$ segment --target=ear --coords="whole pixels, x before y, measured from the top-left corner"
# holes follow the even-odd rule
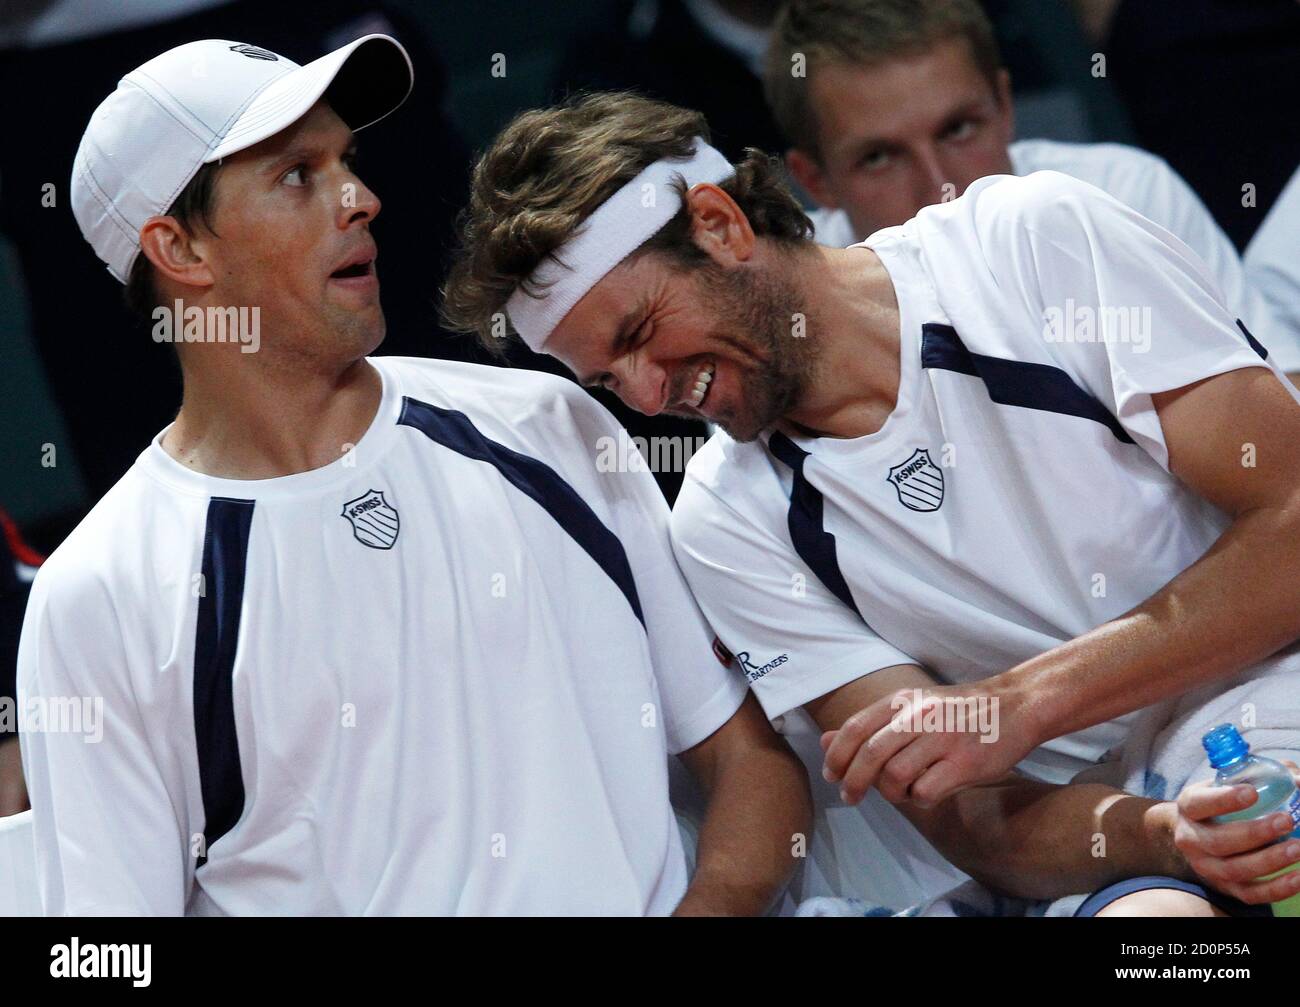
[[[214,279],[212,268],[205,258],[203,243],[183,227],[173,216],[155,216],[146,220],[140,231],[141,250],[160,275],[182,286],[204,288],[212,286]]]
[[[839,202],[827,186],[823,170],[814,157],[800,148],[790,148],[785,157],[787,167],[791,175],[796,181],[813,199],[822,209],[838,209]]]
[[[749,259],[754,250],[756,239],[748,219],[732,198],[717,185],[710,183],[698,183],[687,192],[686,201],[692,215],[692,240],[718,264],[728,268]]]
[[[1001,127],[1005,138],[1004,142],[1009,144],[1013,141],[1015,131],[1014,110],[1011,88],[1011,77],[1008,69],[1002,68],[997,71],[996,95],[1001,123]]]

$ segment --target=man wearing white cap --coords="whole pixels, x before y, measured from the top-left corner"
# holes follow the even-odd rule
[[[619,428],[573,384],[543,375],[404,358],[367,358],[385,335],[371,225],[381,205],[353,171],[354,133],[395,109],[412,85],[408,57],[391,37],[367,36],[302,68],[261,47],[216,39],[182,45],[132,71],[92,116],[73,167],[73,207],[84,235],[115,277],[154,303],[155,337],[175,340],[186,387],[179,414],[48,561],[35,582],[20,646],[19,701],[43,717],[22,735],[46,911],[66,914],[636,914],[761,912],[789,876],[808,804],[797,762],[711,653],[711,636],[670,555],[665,505],[648,473],[598,474],[593,445]],[[711,795],[692,879],[668,799],[668,753],[680,753]],[[50,712],[84,710],[76,723]]]
[[[1172,841],[1173,805],[1065,782],[1125,740],[1133,710],[1265,669],[1300,676],[1300,650],[1266,661],[1300,637],[1300,403],[1261,345],[1227,312],[1204,265],[1177,239],[1094,187],[1056,172],[977,180],[963,196],[845,250],[814,246],[808,222],[771,160],[755,150],[734,167],[711,148],[699,113],[627,94],[598,94],[517,117],[487,150],[476,169],[462,252],[448,283],[445,312],[456,326],[486,334],[503,311],[521,338],[642,411],[706,418],[724,428],[691,462],[672,517],[675,551],[698,600],[772,719],[804,707],[826,733],[825,773],[854,804],[875,786],[960,867],[1014,895],[1067,896],[1131,876],[1188,873]],[[1255,892],[1263,903],[1300,890],[1300,877]],[[1090,843],[1106,834],[1105,858]]]

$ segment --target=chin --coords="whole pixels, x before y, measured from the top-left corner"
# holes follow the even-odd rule
[[[376,322],[370,327],[369,332],[362,355],[368,356],[378,349],[386,336],[386,322],[381,312]]]
[[[332,335],[332,341],[337,348],[346,353],[349,358],[358,358],[370,355],[381,345],[386,334],[386,322],[381,309],[377,305],[370,309],[359,312],[349,312],[345,318],[332,318],[326,328]]]
[[[760,424],[753,416],[738,417],[730,415],[717,418],[714,422],[726,432],[729,437],[738,442],[745,443],[754,441],[767,428],[768,424]]]

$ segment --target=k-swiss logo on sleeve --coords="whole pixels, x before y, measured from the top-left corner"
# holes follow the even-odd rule
[[[355,538],[365,546],[382,550],[391,549],[397,540],[400,528],[400,519],[397,511],[386,500],[382,491],[371,489],[364,494],[344,504],[341,515],[351,523]]]
[[[915,511],[926,512],[938,510],[944,499],[944,476],[942,470],[932,462],[927,449],[917,449],[906,461],[891,468],[887,478],[897,491],[900,502],[906,507]]]

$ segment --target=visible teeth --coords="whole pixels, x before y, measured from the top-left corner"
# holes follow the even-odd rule
[[[688,401],[693,408],[698,408],[707,394],[708,388],[714,374],[714,366],[710,364],[702,368],[696,378],[695,383],[690,393]]]

